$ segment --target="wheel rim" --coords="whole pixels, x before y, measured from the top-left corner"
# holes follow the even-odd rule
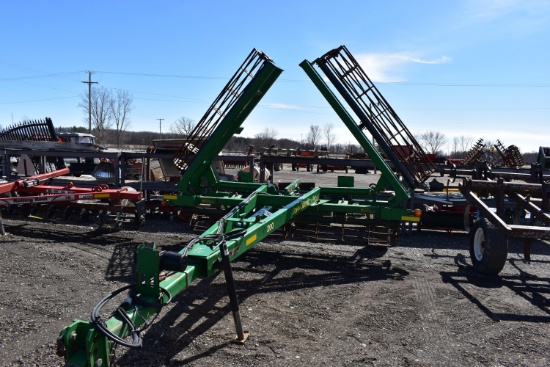
[[[476,260],[481,261],[483,257],[484,249],[485,245],[484,232],[482,228],[478,228],[475,233],[473,246],[474,254],[476,258]]]

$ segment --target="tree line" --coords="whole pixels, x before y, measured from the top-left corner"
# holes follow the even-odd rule
[[[149,145],[156,139],[175,139],[187,136],[191,133],[196,124],[194,120],[184,116],[169,124],[168,132],[162,134],[149,131],[128,131],[131,124],[130,114],[133,109],[133,96],[129,91],[120,89],[114,90],[103,87],[93,87],[89,95],[84,93],[78,106],[82,108],[85,115],[85,122],[91,115],[91,133],[95,135],[99,144],[114,147]],[[252,145],[257,150],[266,147],[276,147],[282,149],[324,150],[338,154],[362,152],[362,148],[356,143],[349,142],[344,144],[338,143],[333,124],[329,123],[322,126],[311,124],[305,134],[301,134],[300,140],[284,138],[278,138],[278,133],[276,129],[267,128],[251,137],[233,136],[226,146],[225,150],[240,152],[247,152]],[[442,132],[429,130],[414,136],[426,153],[442,157],[463,158],[473,145],[473,138],[466,136],[453,137],[450,141]],[[73,128],[60,128],[60,131],[89,132],[87,128],[74,126]],[[492,146],[491,142],[486,142],[487,146]],[[529,157],[524,161],[531,161]],[[534,154],[530,152],[523,155]]]

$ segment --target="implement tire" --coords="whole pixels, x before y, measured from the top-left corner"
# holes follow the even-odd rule
[[[503,268],[506,262],[508,249],[508,241],[503,232],[499,230],[485,218],[481,218],[475,222],[470,231],[469,236],[469,248],[472,264],[477,271],[487,275],[497,275]]]

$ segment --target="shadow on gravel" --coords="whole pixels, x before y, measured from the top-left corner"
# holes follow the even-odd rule
[[[403,234],[397,239],[396,246],[401,247],[427,248],[436,249],[449,249],[462,250],[468,248],[468,234],[465,232],[453,232],[449,233],[445,231],[427,230],[417,231],[415,230],[407,234]]]
[[[113,281],[117,281],[131,283],[135,281],[135,253],[138,246],[134,243],[123,243],[121,244],[116,244],[109,261],[106,271],[105,279]]]
[[[31,239],[33,238],[48,241],[63,243],[86,243],[103,246],[111,245],[123,242],[130,242],[132,239],[115,232],[109,231],[102,231],[91,229],[87,227],[79,227],[77,232],[77,229],[68,230],[64,230],[62,226],[53,225],[48,227],[44,227],[39,230],[27,223],[21,223],[23,224],[5,226],[7,233]]]
[[[460,260],[456,261],[460,268],[455,272],[440,272],[443,281],[453,286],[482,311],[493,321],[543,322],[550,323],[550,301],[547,297],[550,292],[550,278],[543,278],[523,271],[515,265],[515,260],[511,259],[510,263],[520,271],[519,275],[510,275],[490,276],[484,275],[476,271],[472,266],[460,264]],[[539,315],[523,315],[516,313],[497,312],[491,309],[491,305],[485,303],[476,296],[475,291],[479,288],[507,288],[547,315],[543,316]]]
[[[357,256],[345,257],[332,254],[321,255],[313,254],[291,254],[274,251],[253,249],[240,260],[232,264],[237,290],[238,298],[240,303],[257,294],[272,294],[272,299],[276,304],[277,294],[316,287],[349,284],[361,282],[388,280],[402,280],[410,274],[405,270],[392,266],[389,261],[372,261],[368,263],[358,260]],[[225,281],[222,274],[216,277],[202,280],[175,298],[174,304],[160,319],[149,328],[144,338],[144,346],[139,350],[127,350],[117,361],[120,365],[145,366],[183,366],[214,354],[221,350],[231,347],[234,334],[227,334],[228,341],[207,347],[202,345],[199,352],[193,342],[196,338],[204,334],[231,312]],[[189,349],[183,358],[173,359],[188,347]]]
[[[133,281],[133,277],[135,265],[134,256],[137,246],[133,239],[112,231],[101,231],[90,229],[83,227],[78,228],[79,234],[76,229],[70,230],[63,230],[61,226],[54,226],[47,228],[42,228],[38,231],[33,227],[24,223],[19,225],[10,225],[7,232],[15,236],[24,237],[30,239],[38,239],[42,242],[62,243],[70,246],[81,243],[84,246],[114,246],[113,252],[109,259],[105,277],[107,280],[127,282]]]
[[[412,233],[400,236],[397,240],[397,247],[404,247],[425,248],[434,250],[441,249],[462,250],[469,251],[469,233],[463,232],[455,232],[449,233],[445,231],[429,230],[422,230],[421,232],[413,231]],[[543,241],[532,239],[531,254],[536,255],[550,255],[550,245]],[[508,249],[509,253],[514,253],[523,254],[523,239],[515,238],[509,238],[509,244]],[[441,257],[438,255],[434,254],[425,256]]]

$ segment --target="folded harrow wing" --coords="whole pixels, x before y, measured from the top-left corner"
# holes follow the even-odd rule
[[[370,80],[365,72],[344,45],[328,52],[314,62],[323,72],[360,120],[359,124],[353,130],[357,128],[361,130],[367,129],[396,168],[397,172],[402,175],[406,185],[410,188],[416,187],[423,183],[434,172],[435,168],[419,144],[393,109]],[[314,78],[314,83],[319,87],[323,81],[310,72],[310,78]],[[301,67],[307,67],[307,62],[303,62]]]
[[[324,221],[361,226],[367,230],[363,242],[369,242],[371,233],[382,229],[381,234],[389,241],[397,235],[402,222],[419,222],[420,211],[406,208],[414,186],[427,178],[431,169],[430,165],[422,160],[422,151],[388,104],[377,96],[385,105],[381,113],[386,117],[364,115],[359,124],[355,122],[314,69],[311,63],[304,61],[301,66],[370,156],[376,161],[377,167],[382,173],[379,182],[371,187],[354,187],[348,184],[335,187],[313,188],[303,193],[298,179],[281,190],[270,183],[257,183],[223,180],[212,166],[213,160],[233,135],[240,131],[242,123],[282,72],[264,53],[253,50],[183,145],[174,159],[175,164],[184,172],[177,186],[181,194],[164,196],[169,204],[187,210],[217,213],[220,219],[195,239],[183,245],[179,252],[162,251],[153,244],[139,246],[136,258],[137,278],[135,284],[126,286],[109,294],[94,307],[90,322],[77,320],[62,330],[58,340],[58,350],[70,366],[110,366],[110,351],[118,344],[134,348],[140,347],[142,342],[141,333],[154,315],[175,296],[190,286],[194,280],[213,276],[224,271],[238,339],[242,343],[247,336],[242,327],[230,264],[276,230],[288,228],[309,221]],[[402,176],[407,178],[403,181],[392,171],[364,133],[365,128],[370,129],[379,146],[384,146],[386,152]],[[109,303],[113,303],[120,294],[127,291],[129,295],[108,317],[100,311]],[[380,195],[390,185],[394,194],[384,200]],[[402,139],[398,144],[409,149],[394,149],[397,133]],[[326,57],[315,62],[322,68],[331,60]],[[399,152],[408,154],[400,165]],[[361,70],[361,81],[367,77]],[[346,95],[347,91],[343,88],[339,93]]]
[[[79,188],[70,183],[64,186],[54,186],[48,184],[51,179],[68,174],[70,169],[65,168],[56,171],[20,179],[15,181],[0,185],[0,209],[11,212],[18,211],[27,216],[30,215],[46,217],[50,219],[60,216],[66,221],[71,219],[93,221],[103,228],[110,228],[118,226],[123,222],[128,222],[139,225],[143,222],[145,214],[145,201],[142,193],[126,187],[118,189],[111,189],[104,184],[89,188]]]

